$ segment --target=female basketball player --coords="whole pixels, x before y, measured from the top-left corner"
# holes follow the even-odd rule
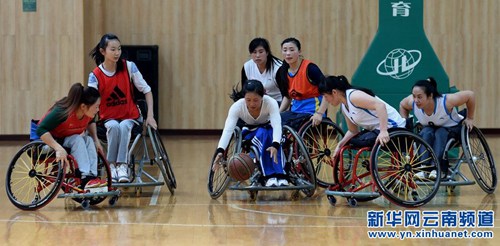
[[[334,106],[341,104],[342,111],[346,120],[348,128],[347,132],[335,149],[334,156],[337,155],[341,147],[348,143],[361,147],[373,146],[377,142],[383,145],[389,141],[388,128],[404,128],[406,122],[395,109],[379,98],[369,89],[361,88],[355,88],[350,85],[346,77],[342,76],[328,76],[319,86],[319,91],[324,97],[326,101]],[[358,126],[365,130],[359,134]]]
[[[258,37],[253,39],[250,43],[248,49],[251,56],[251,59],[244,64],[241,73],[241,78],[242,88],[244,87],[243,83],[248,80],[259,80],[263,85],[265,90],[265,94],[275,99],[280,105],[282,100],[282,96],[276,81],[276,74],[282,63],[279,59],[272,54],[269,43],[266,39]]]
[[[234,129],[239,118],[245,122],[242,134],[244,140],[250,140],[252,144],[256,146],[260,153],[260,163],[265,185],[269,187],[280,186],[288,186],[284,170],[284,163],[282,150],[280,144],[282,133],[281,119],[277,102],[269,96],[264,94],[264,88],[261,82],[254,80],[249,80],[244,83],[243,89],[239,92],[233,90],[232,98],[236,102],[230,107],[222,135],[219,142],[217,151],[218,153],[214,161],[214,166],[216,169],[223,152],[228,145]]]
[[[103,103],[100,106],[100,121],[104,122],[106,130],[108,148],[107,151],[107,158],[110,163],[113,181],[124,182],[129,182],[129,177],[127,164],[128,150],[129,143],[133,126],[143,119],[142,118],[133,97],[133,85],[141,92],[144,93],[148,109],[145,124],[146,124],[156,129],[157,125],[153,113],[153,98],[150,86],[144,80],[135,63],[121,59],[121,43],[117,36],[113,34],[105,34],[100,41],[90,53],[97,66],[89,75],[88,85],[98,89],[101,95]]]
[[[278,71],[277,79],[281,92],[284,97],[280,109],[282,113],[282,120],[284,125],[288,125],[298,130],[304,119],[305,118],[312,120],[314,126],[321,123],[322,118],[326,111],[327,107],[327,103],[323,101],[318,89],[318,85],[325,77],[317,65],[306,59],[301,56],[301,45],[298,39],[292,38],[286,38],[281,45],[281,50],[285,61]],[[286,110],[291,106],[290,111]]]
[[[108,182],[97,178],[97,161],[98,161],[95,143],[98,143],[95,122],[95,116],[99,110],[100,100],[99,92],[94,88],[89,87],[85,88],[81,83],[76,83],[72,85],[67,96],[56,102],[39,122],[36,132],[39,137],[56,152],[56,161],[62,161],[68,164],[67,153],[64,147],[71,148],[71,155],[75,158],[82,176],[82,188],[90,188],[106,186]],[[86,129],[91,136],[83,135]]]
[[[431,77],[425,80],[420,80],[415,83],[412,89],[412,94],[405,98],[400,103],[400,112],[403,117],[408,117],[410,111],[413,110],[415,116],[419,122],[424,126],[420,134],[424,140],[428,142],[432,147],[440,162],[442,172],[442,178],[446,177],[449,164],[442,159],[450,133],[460,137],[461,121],[467,126],[469,130],[473,128],[473,122],[475,107],[475,97],[473,91],[462,91],[452,94],[440,94],[437,89],[437,82]],[[466,118],[458,113],[456,107],[466,104],[467,112]],[[431,171],[428,178],[435,179],[437,175],[435,171]],[[418,175],[423,177],[424,173],[420,172]]]

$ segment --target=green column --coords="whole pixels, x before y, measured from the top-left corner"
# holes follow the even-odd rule
[[[449,92],[449,79],[425,34],[423,26],[423,0],[407,0],[403,1],[393,0],[379,0],[379,25],[378,30],[359,66],[355,72],[351,81],[353,85],[364,87],[371,89],[381,98],[398,109],[400,100],[411,93],[411,88],[415,81],[431,76],[435,78],[438,83],[438,91],[443,92]]]

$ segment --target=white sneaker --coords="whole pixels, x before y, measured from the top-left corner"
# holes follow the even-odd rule
[[[279,179],[278,182],[278,186],[288,186],[289,184],[287,180],[285,179]]]
[[[423,171],[421,171],[417,173],[416,172],[415,177],[416,177],[420,179],[425,179],[426,177],[425,172]]]
[[[436,170],[432,170],[430,174],[429,175],[429,179],[435,180],[437,178],[437,174]]]
[[[266,183],[265,186],[268,187],[276,187],[278,186],[278,182],[276,178],[272,177],[274,178],[269,178]]]
[[[114,164],[110,164],[111,175],[112,177],[112,182],[114,183],[118,182],[118,175],[116,166]]]
[[[128,174],[128,169],[127,164],[122,164],[118,167],[117,171],[118,177],[118,181],[121,183],[131,182],[130,181]]]

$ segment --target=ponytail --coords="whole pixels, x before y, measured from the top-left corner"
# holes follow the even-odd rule
[[[80,83],[76,83],[71,86],[67,96],[57,101],[51,109],[56,106],[60,107],[63,111],[62,118],[66,118],[82,104],[89,106],[95,103],[100,97],[98,90],[92,87],[85,87]]]
[[[98,44],[89,52],[89,56],[95,61],[96,65],[97,66],[98,66],[103,63],[105,59],[101,52],[101,49],[105,50],[110,40],[116,40],[121,43],[121,42],[117,36],[113,34],[109,33],[103,35],[100,40]],[[124,69],[123,62],[121,62],[121,58],[117,64],[116,72],[118,72]]]
[[[319,84],[318,89],[320,94],[331,94],[332,90],[334,90],[335,89],[344,93],[349,89],[355,89],[360,90],[371,96],[375,97],[375,93],[371,90],[366,88],[360,87],[355,87],[350,84],[347,78],[343,75],[338,75],[340,76],[328,76]]]

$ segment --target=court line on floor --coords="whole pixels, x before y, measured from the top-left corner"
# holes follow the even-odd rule
[[[263,214],[270,215],[284,216],[297,217],[321,218],[334,219],[361,219],[366,220],[366,217],[348,217],[332,216],[312,215],[297,214],[283,213],[270,212],[257,210],[249,209],[242,208],[237,205],[233,204],[231,204],[228,206],[234,209],[243,211],[248,212]]]
[[[152,195],[151,198],[149,205],[152,206],[157,204],[161,189],[161,187],[162,185],[155,187]],[[160,182],[160,183],[164,181],[163,175],[162,174],[160,170],[158,182]]]
[[[119,222],[103,222],[73,221],[43,221],[21,220],[8,220],[0,219],[0,222],[32,223],[47,224],[58,224],[81,225],[94,225],[98,226],[111,225],[116,225],[120,226],[127,225],[155,226],[187,227],[214,227],[237,228],[327,228],[350,227],[361,227],[366,228],[366,225],[306,225],[298,224],[294,225],[278,224],[256,224],[252,225],[238,224],[219,224],[221,225],[213,224],[185,224],[159,223],[137,222],[127,222],[123,223]]]

